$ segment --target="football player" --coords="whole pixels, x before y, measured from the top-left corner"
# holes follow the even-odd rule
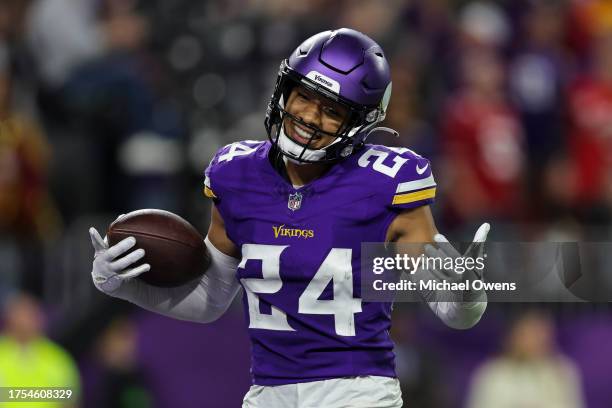
[[[175,318],[210,323],[223,314],[241,287],[245,293],[243,301],[252,347],[252,387],[244,398],[243,407],[390,407],[402,407],[400,388],[394,368],[393,344],[390,338],[391,302],[364,302],[360,297],[361,242],[437,243],[438,248],[428,247],[432,255],[460,256],[437,231],[429,206],[434,200],[436,185],[429,161],[408,149],[366,144],[366,136],[384,119],[391,93],[389,66],[383,50],[368,36],[350,29],[321,32],[303,42],[280,67],[277,82],[266,113],[267,141],[240,141],[220,148],[205,172],[204,194],[213,200],[211,223],[205,242],[214,262],[196,287],[156,288],[131,278],[149,270],[148,264],[132,267],[143,255],[143,250],[134,248],[135,240],[130,237],[110,248],[94,228],[90,231],[96,252],[92,275],[97,288],[107,294]],[[486,297],[471,294],[452,303],[427,299],[432,310],[451,328],[468,328],[477,323],[486,308]],[[480,251],[490,226],[484,224],[477,232],[471,251]]]

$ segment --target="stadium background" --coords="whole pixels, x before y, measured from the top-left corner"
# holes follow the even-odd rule
[[[361,30],[382,44],[391,65],[394,89],[386,125],[400,131],[400,138],[378,142],[409,147],[431,159],[440,188],[434,209],[439,229],[451,238],[469,240],[479,221],[492,223],[491,240],[609,241],[612,203],[612,4],[606,0],[514,1],[386,0],[323,1],[241,0],[209,1],[165,0],[1,0],[0,7],[0,296],[4,339],[22,331],[36,337],[39,329],[77,361],[84,407],[237,407],[249,384],[249,352],[241,308],[237,303],[221,320],[205,326],[165,319],[97,293],[90,281],[92,251],[87,231],[91,224],[103,230],[118,214],[141,208],[163,208],[181,214],[205,233],[211,204],[201,194],[203,171],[216,148],[240,139],[264,139],[263,118],[279,64],[305,37],[322,30],[345,26]],[[393,322],[405,407],[478,407],[492,393],[495,408],[523,394],[551,400],[547,407],[611,407],[610,372],[612,365],[612,314],[607,304],[491,304],[479,326],[463,333],[445,327],[422,305],[397,305]],[[612,287],[609,261],[599,263],[602,292]],[[500,362],[510,362],[511,368],[494,377]],[[30,293],[36,300],[14,301],[18,293]],[[563,391],[576,397],[552,402]],[[482,379],[504,378],[496,385]]]

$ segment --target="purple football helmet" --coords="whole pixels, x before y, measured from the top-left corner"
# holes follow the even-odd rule
[[[391,82],[389,66],[381,47],[369,37],[352,29],[342,28],[337,30],[322,32],[311,37],[298,46],[288,59],[282,61],[275,88],[267,109],[265,124],[269,138],[288,159],[298,163],[333,162],[347,156],[362,147],[369,131],[384,119],[391,92]],[[345,122],[335,134],[329,134],[291,114],[285,110],[285,104],[292,89],[297,85],[303,86],[320,95],[346,107],[349,113]],[[282,125],[286,116],[315,132],[336,137],[330,145],[317,150],[309,148],[310,140],[308,144],[302,144],[286,135]]]

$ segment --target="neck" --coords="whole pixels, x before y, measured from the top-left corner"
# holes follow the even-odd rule
[[[28,333],[24,333],[18,330],[7,329],[5,333],[7,337],[12,339],[18,343],[22,346],[26,346],[38,337],[36,334]]]
[[[291,183],[295,186],[302,186],[322,176],[330,168],[330,164],[320,164],[316,163],[310,164],[298,165],[286,159],[285,164],[287,175]]]

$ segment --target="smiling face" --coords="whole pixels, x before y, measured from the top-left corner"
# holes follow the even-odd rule
[[[291,92],[286,105],[286,111],[306,123],[316,127],[325,132],[333,134],[337,133],[340,128],[345,125],[348,114],[348,109],[341,104],[319,95],[312,91],[301,86],[296,86]],[[290,116],[286,116],[283,123],[286,134],[292,139],[302,145],[314,150],[323,148],[331,144],[335,138],[329,135],[316,132],[296,122]]]

